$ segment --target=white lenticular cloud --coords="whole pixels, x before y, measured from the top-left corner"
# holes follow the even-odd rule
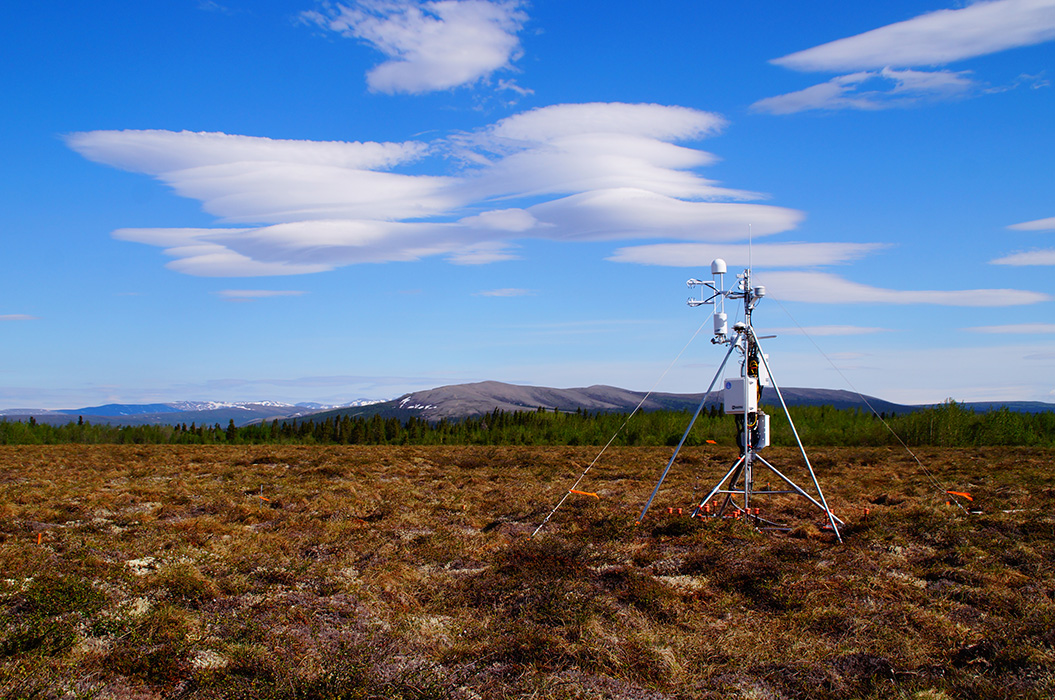
[[[744,240],[750,224],[758,237],[792,230],[803,218],[801,211],[745,201],[764,195],[724,187],[696,172],[717,160],[712,154],[676,142],[713,135],[725,122],[714,114],[680,107],[596,103],[545,107],[510,117],[472,133],[461,133],[427,142],[396,143],[287,141],[212,133],[153,131],[98,131],[68,135],[69,146],[93,161],[153,176],[181,196],[197,200],[224,225],[216,228],[141,228],[116,230],[115,238],[158,246],[173,259],[167,267],[191,275],[232,277],[313,273],[359,263],[417,260],[438,255],[455,264],[472,265],[516,259],[511,251],[517,239],[538,238],[561,241],[674,240],[699,242]],[[399,170],[413,163],[416,173],[433,164],[434,174],[408,174]]]
[[[301,264],[285,261],[265,261],[237,253],[211,238],[236,238],[254,229],[142,229],[135,229],[120,229],[111,234],[117,239],[154,245],[163,248],[166,255],[176,259],[166,266],[179,272],[196,276],[244,277],[307,274],[332,270],[336,265],[327,263]]]
[[[834,72],[878,69],[888,67],[932,66],[1055,40],[1055,3],[1051,0],[996,0],[991,2],[977,2],[960,9],[940,10],[774,59],[772,63],[799,71],[825,71]]]
[[[427,148],[423,143],[362,143],[295,141],[210,133],[124,130],[78,133],[67,136],[67,144],[87,158],[112,166],[155,176],[182,196],[202,201],[204,210],[228,222],[251,223],[271,223],[328,218],[360,218],[399,219],[437,214],[458,203],[447,194],[448,179],[440,177],[408,176],[387,172],[394,167],[421,160]]]
[[[718,161],[711,153],[675,144],[679,141],[704,138],[720,131],[726,121],[714,114],[686,108],[649,104],[590,103],[558,105],[540,108],[509,117],[477,132],[452,136],[448,145],[465,163],[481,168],[479,177],[472,182],[475,198],[562,194],[624,187],[639,188],[680,198],[695,199],[755,199],[760,195],[722,188],[691,171]]]
[[[625,242],[608,260],[665,266],[707,266],[714,257],[766,267],[810,268],[852,262],[883,247],[867,243],[761,243],[749,249],[744,242],[794,230],[805,217],[801,211],[759,203],[764,194],[727,188],[697,172],[718,159],[683,142],[717,134],[725,124],[720,116],[681,107],[595,103],[537,108],[472,132],[440,137],[428,143],[312,142],[206,133],[156,131],[97,131],[68,135],[67,144],[88,159],[154,177],[179,195],[198,200],[221,224],[214,228],[128,228],[114,231],[114,238],[161,247],[172,270],[195,276],[240,277],[311,274],[349,265],[441,258],[456,265],[481,265],[516,259],[517,241],[532,239],[567,242]],[[897,291],[859,285],[827,272],[766,272],[766,281],[779,299],[837,303],[929,303],[964,306],[1000,306],[1048,300],[1046,295],[1017,290]],[[1030,262],[994,261],[1003,264],[1050,264],[1041,250],[1030,254]],[[262,297],[233,293],[226,298],[244,300]],[[927,82],[915,75],[905,81]]]
[[[1046,266],[1055,265],[1055,249],[1036,249],[1016,253],[992,260],[991,264],[1014,266]]]
[[[458,222],[464,225],[475,228],[480,228],[513,233],[519,233],[531,230],[540,223],[529,212],[522,209],[502,209],[485,212],[481,214],[464,218]]]
[[[1007,226],[1009,230],[1030,231],[1050,231],[1055,232],[1055,217],[1051,217],[1042,219],[1024,222]]]
[[[973,3],[964,8],[940,10],[774,59],[771,63],[798,71],[844,73],[826,82],[793,92],[760,100],[751,107],[756,111],[778,114],[790,114],[808,110],[883,109],[972,96],[1015,87],[991,88],[965,71],[934,70],[933,67],[1011,49],[1055,40],[1055,0],[993,0]]]
[[[520,55],[520,43],[517,35],[527,20],[520,0],[441,0],[434,2],[418,2],[414,0],[359,0],[352,3],[326,7],[323,11],[307,12],[302,17],[324,28],[366,42],[389,59],[367,72],[367,82],[371,90],[379,92],[417,94],[473,84],[511,65]]]
[[[115,130],[74,133],[66,137],[68,145],[86,158],[126,170],[153,175],[209,166],[221,166],[236,163],[275,163],[370,170],[382,170],[421,159],[428,149],[427,144],[411,141],[402,143],[322,142],[276,139],[209,132],[150,130]]]
[[[751,265],[758,268],[810,267],[846,263],[863,257],[884,247],[880,244],[836,243],[765,243],[749,247],[741,244],[727,245],[708,243],[661,243],[618,248],[608,260],[618,262],[679,267],[709,268],[711,261],[719,257],[734,267]]]
[[[593,241],[653,238],[672,238],[684,240],[739,241],[747,237],[750,225],[755,235],[769,235],[793,229],[804,218],[801,212],[775,206],[739,203],[686,201],[635,187],[591,191],[553,200],[530,207],[531,214],[548,228],[540,229],[540,236],[560,240]]]
[[[824,303],[932,304],[944,306],[971,307],[998,307],[1038,303],[1053,300],[1049,295],[1030,291],[1009,289],[935,290],[892,290],[856,283],[830,273],[816,272],[794,272],[788,271],[760,274],[752,279],[766,286],[768,293],[779,300]]]
[[[653,104],[601,103],[563,104],[533,109],[501,120],[491,127],[483,130],[481,134],[499,139],[536,142],[545,142],[562,137],[593,134],[620,134],[669,141],[693,139],[714,135],[726,126],[726,120],[718,115],[689,108]]]

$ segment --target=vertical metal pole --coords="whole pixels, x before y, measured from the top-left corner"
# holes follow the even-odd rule
[[[751,435],[749,416],[750,386],[750,361],[754,339],[752,324],[752,311],[750,301],[750,268],[745,271],[743,282],[744,313],[746,326],[744,354],[742,368],[743,387],[744,391],[743,402],[742,440],[743,448],[744,465],[743,506],[745,510],[750,506],[750,498],[753,482],[753,446],[750,439]]]

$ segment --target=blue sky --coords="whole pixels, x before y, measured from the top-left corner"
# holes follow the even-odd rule
[[[341,402],[482,379],[565,387],[598,384],[679,392],[705,390],[724,352],[708,343],[709,310],[686,307],[688,277],[708,277],[710,260],[719,256],[769,289],[754,318],[780,385],[848,389],[907,403],[959,400],[1055,400],[1055,0],[751,3],[443,0],[103,2],[62,7],[30,2],[9,13],[0,35],[3,64],[0,295],[0,407],[68,408],[105,403],[201,399]]]

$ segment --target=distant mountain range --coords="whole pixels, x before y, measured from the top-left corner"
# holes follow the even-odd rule
[[[581,409],[592,412],[630,412],[640,404],[644,411],[665,410],[681,411],[695,410],[703,398],[703,393],[693,394],[651,393],[634,391],[603,385],[565,389],[516,385],[492,381],[447,386],[407,394],[396,399],[353,408],[341,408],[320,412],[311,416],[314,421],[347,415],[368,417],[376,414],[385,418],[394,417],[404,420],[412,416],[428,421],[449,420],[486,414],[496,409],[506,412],[544,409],[571,412]],[[854,393],[838,390],[782,388],[781,392],[788,405],[829,405],[839,408],[859,407],[867,410],[865,399]],[[905,412],[916,409],[870,397],[865,397],[876,411]],[[711,392],[704,406],[718,405],[722,399],[722,392]],[[776,392],[771,388],[764,388],[763,402],[778,402]]]
[[[490,413],[496,409],[507,412],[544,409],[574,412],[579,409],[591,412],[630,412],[641,403],[642,410],[695,410],[704,394],[647,393],[600,385],[582,388],[562,389],[508,384],[494,381],[476,383],[453,385],[410,393],[389,401],[358,400],[337,406],[313,403],[247,402],[200,402],[192,401],[156,404],[118,404],[54,411],[23,409],[0,410],[0,420],[35,420],[52,424],[65,424],[79,417],[91,422],[126,425],[219,424],[226,426],[231,419],[238,426],[273,420],[323,420],[336,417],[353,416],[407,419],[413,417],[428,421],[453,420]],[[788,406],[827,405],[840,409],[855,408],[887,413],[902,413],[928,407],[924,405],[903,405],[842,390],[782,388],[781,392]],[[1020,402],[971,402],[962,404],[968,409],[983,411],[1004,406],[1013,411],[1026,412],[1055,411],[1055,403]],[[770,387],[763,389],[763,403],[778,404],[776,392]],[[722,399],[721,392],[711,392],[704,406],[718,405]]]
[[[295,419],[338,408],[353,408],[375,403],[373,400],[362,399],[338,405],[307,402],[294,404],[268,401],[260,402],[230,402],[188,401],[154,404],[112,404],[74,409],[50,410],[26,409],[12,409],[0,410],[0,420],[27,421],[31,416],[38,422],[56,425],[62,425],[81,418],[89,422],[119,425],[172,425],[186,423],[211,425],[217,423],[226,426],[232,419],[238,427],[262,421]]]

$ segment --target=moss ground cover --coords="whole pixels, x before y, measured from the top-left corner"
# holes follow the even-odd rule
[[[888,447],[828,448],[810,453],[831,507],[846,521],[842,546],[820,528],[822,517],[796,500],[762,505],[796,525],[790,534],[762,534],[745,523],[680,517],[736,456],[726,448],[689,448],[679,459],[645,523],[634,522],[671,449],[621,447],[608,452],[580,487],[600,497],[571,497],[538,537],[529,536],[597,452],[587,447],[377,447],[64,445],[0,447],[0,698],[57,698],[1042,698],[1055,697],[1055,450],[1038,448],[927,449],[917,452],[928,474],[908,454]],[[984,513],[969,516],[946,502],[940,488],[969,492]],[[776,447],[765,456],[780,466],[797,464],[794,450]]]

